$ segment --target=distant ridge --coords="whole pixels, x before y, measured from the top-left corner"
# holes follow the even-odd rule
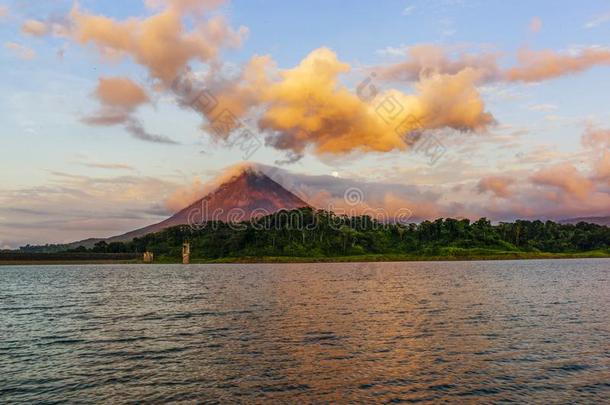
[[[562,224],[576,224],[580,222],[584,222],[596,224],[601,225],[610,226],[610,216],[603,217],[584,217],[570,218],[557,221]]]

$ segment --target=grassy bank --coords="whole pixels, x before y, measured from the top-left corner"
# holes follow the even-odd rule
[[[208,258],[192,258],[191,264],[222,263],[321,263],[344,262],[380,262],[435,261],[462,261],[485,260],[517,260],[550,259],[606,258],[610,258],[610,250],[599,250],[584,252],[564,253],[505,251],[486,249],[455,249],[451,248],[441,254],[371,254],[340,256],[319,256],[311,257],[289,256],[267,256]],[[143,262],[139,259],[119,260],[66,260],[60,257],[55,260],[49,259],[48,255],[44,260],[0,260],[0,265],[44,265],[97,264],[138,264]],[[174,264],[181,263],[181,258],[162,256],[155,259],[155,264]]]
[[[472,252],[455,255],[418,255],[396,254],[372,254],[348,256],[320,257],[265,256],[261,257],[228,257],[216,259],[193,259],[191,263],[315,263],[338,262],[379,262],[422,261],[462,261],[485,260],[522,260],[545,259],[567,259],[590,258],[610,258],[610,252],[602,251],[596,251],[573,253],[522,252],[505,252],[500,251],[486,253],[476,252]]]

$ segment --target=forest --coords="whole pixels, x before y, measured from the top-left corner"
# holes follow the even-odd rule
[[[367,216],[350,217],[337,215],[327,211],[305,208],[297,210],[285,211],[239,223],[208,222],[197,227],[181,226],[171,228],[139,238],[127,243],[115,242],[111,243],[99,242],[91,249],[80,247],[71,251],[78,252],[115,253],[139,253],[152,250],[156,257],[180,258],[183,241],[188,241],[191,246],[191,258],[196,259],[207,259],[253,257],[333,257],[378,254],[396,254],[420,256],[458,256],[467,252],[491,253],[496,252],[527,252],[572,253],[596,251],[610,253],[610,227],[588,223],[560,224],[552,221],[522,220],[492,224],[486,217],[473,222],[467,219],[442,218],[417,224],[383,223]]]

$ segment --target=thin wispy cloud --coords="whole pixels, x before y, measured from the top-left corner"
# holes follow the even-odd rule
[[[588,22],[583,26],[588,29],[592,29],[600,26],[609,22],[610,22],[610,12],[597,16]]]
[[[36,56],[36,52],[32,49],[19,43],[15,42],[5,42],[5,48],[11,51],[15,55],[20,58],[26,60],[33,60]]]
[[[543,26],[543,22],[541,18],[539,17],[535,17],[530,21],[529,28],[530,32],[533,33],[539,33]]]
[[[532,111],[542,112],[546,112],[553,111],[558,109],[558,106],[553,104],[536,104],[528,106],[528,109]]]
[[[173,145],[178,144],[178,142],[168,137],[167,136],[149,133],[143,126],[139,120],[131,118],[125,123],[125,129],[136,139],[148,142],[156,143]]]
[[[412,15],[416,8],[416,6],[415,5],[412,5],[405,7],[402,12],[403,17],[404,16],[407,16]]]
[[[90,162],[80,162],[79,164],[83,166],[99,169],[118,170],[122,170],[135,171],[134,167],[130,165],[122,163],[112,163]]]

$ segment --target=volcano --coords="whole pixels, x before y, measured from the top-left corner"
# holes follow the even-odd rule
[[[201,225],[207,221],[214,220],[226,222],[236,222],[249,220],[254,216],[268,215],[281,210],[289,210],[311,206],[294,194],[286,189],[255,167],[246,167],[235,175],[230,177],[211,192],[173,215],[164,221],[120,235],[106,239],[105,242],[124,242],[171,227],[181,225]]]

